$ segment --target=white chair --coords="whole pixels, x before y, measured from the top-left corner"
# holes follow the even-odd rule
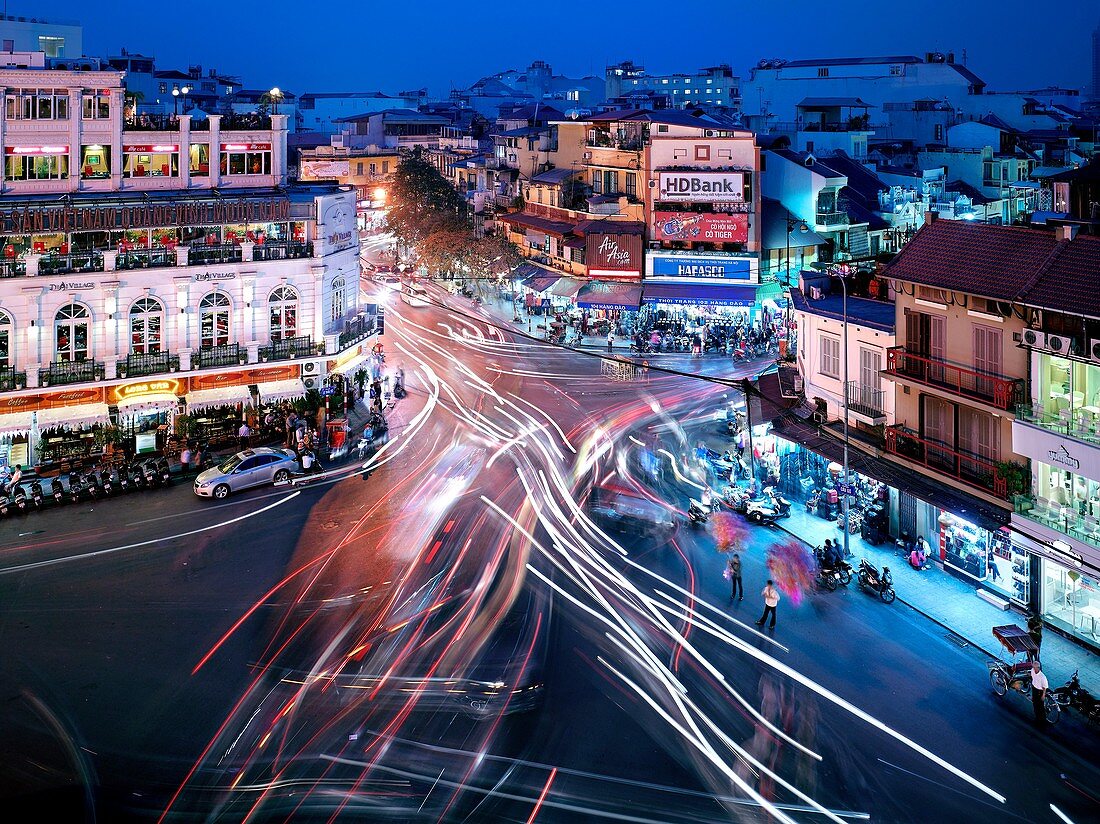
[[[1047,499],[1039,496],[1035,501],[1031,514],[1036,518],[1043,520],[1049,519],[1050,515],[1050,501]]]
[[[1100,520],[1093,516],[1089,515],[1085,515],[1083,519],[1083,532],[1091,538],[1095,536],[1100,529]]]

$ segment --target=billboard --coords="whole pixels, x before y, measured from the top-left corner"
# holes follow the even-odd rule
[[[707,214],[684,212],[656,211],[654,215],[654,222],[652,239],[662,241],[691,241],[725,243],[746,243],[748,239],[748,214]]]
[[[651,277],[664,278],[718,279],[748,281],[752,279],[752,256],[741,257],[699,254],[686,255],[656,254],[651,253],[648,258],[650,269],[647,274]]]
[[[300,177],[305,180],[322,179],[347,179],[350,174],[350,161],[346,160],[301,160]]]
[[[604,274],[621,276],[630,275],[640,276],[642,261],[642,238],[640,234],[627,234],[604,232],[594,232],[586,235],[586,263],[590,277],[598,277]]]
[[[741,172],[672,172],[664,171],[658,173],[658,191],[655,196],[657,201],[702,202],[744,202],[745,174]]]

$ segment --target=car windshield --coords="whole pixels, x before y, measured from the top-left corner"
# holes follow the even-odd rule
[[[218,466],[218,470],[224,474],[227,474],[235,470],[242,462],[238,455],[233,455]]]

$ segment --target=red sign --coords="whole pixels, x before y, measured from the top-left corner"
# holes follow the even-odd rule
[[[653,239],[661,241],[685,241],[743,243],[748,241],[748,214],[718,214],[682,212],[660,212],[654,212],[654,224]]]
[[[223,151],[266,151],[271,149],[271,143],[222,143],[221,147]]]
[[[6,154],[15,155],[45,156],[50,155],[61,155],[68,154],[69,150],[69,145],[45,145],[43,146],[11,146],[5,147]]]
[[[131,153],[168,153],[177,152],[179,147],[173,144],[149,145],[130,145],[128,144],[123,146],[124,152]]]
[[[7,413],[91,403],[104,402],[104,390],[100,388],[76,389],[32,395],[12,396],[0,398],[0,413]]]
[[[642,236],[637,234],[592,233],[586,236],[586,262],[590,276],[597,277],[603,272],[640,274],[642,257]]]

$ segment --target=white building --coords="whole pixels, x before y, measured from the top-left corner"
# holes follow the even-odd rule
[[[704,68],[693,74],[677,73],[662,75],[649,75],[644,68],[628,61],[606,67],[605,73],[605,93],[608,100],[626,97],[642,92],[650,92],[667,95],[674,108],[701,107],[725,107],[736,113],[740,111],[741,103],[740,78],[734,75],[730,66],[726,64]]]
[[[241,416],[241,405],[304,393],[307,385],[356,356],[371,323],[358,315],[358,270],[354,191],[334,184],[293,185],[286,182],[286,116],[171,117],[124,119],[122,73],[0,69],[7,103],[0,115],[0,136],[5,160],[0,175],[0,436],[18,462],[48,462],[89,453],[99,437],[94,426],[114,422],[129,439],[170,423],[175,413],[225,406],[224,416]]]
[[[300,96],[298,103],[301,130],[323,134],[335,134],[341,130],[340,119],[391,109],[409,108],[414,109],[426,101],[427,89],[418,90],[391,95],[379,91],[343,93],[305,93]]]
[[[0,52],[43,52],[46,58],[69,58],[83,56],[82,26],[77,23],[65,22],[51,22],[41,19],[4,14],[0,16]]]

